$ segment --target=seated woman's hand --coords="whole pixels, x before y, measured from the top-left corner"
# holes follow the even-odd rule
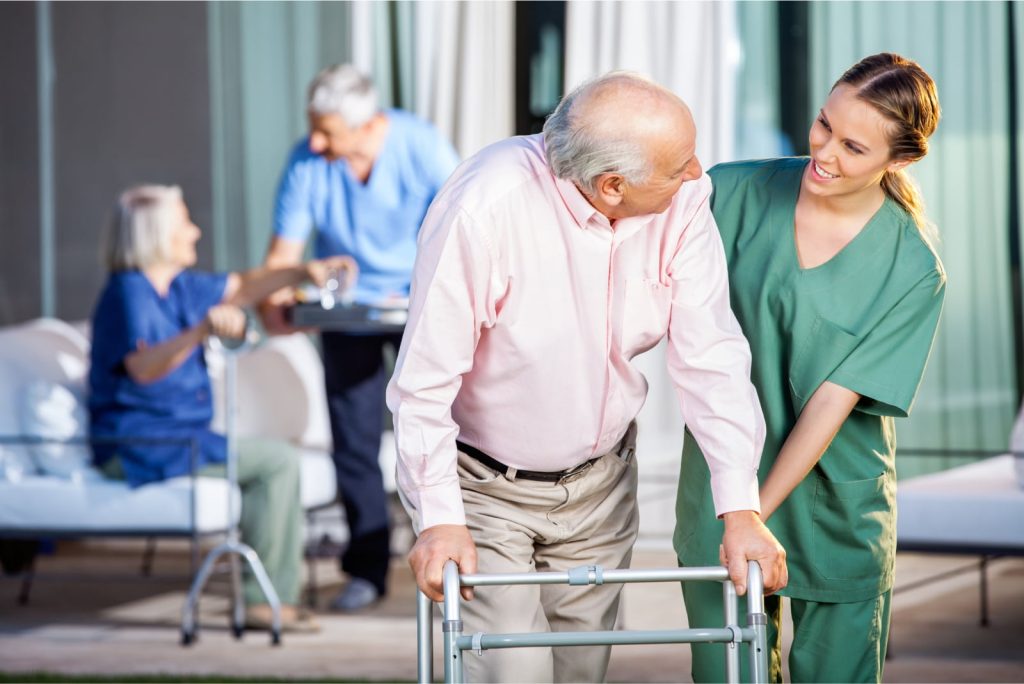
[[[245,334],[247,323],[246,314],[240,307],[228,304],[220,304],[209,309],[205,321],[209,335],[228,338],[242,338]]]

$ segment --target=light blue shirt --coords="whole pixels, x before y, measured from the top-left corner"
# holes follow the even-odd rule
[[[294,147],[280,182],[274,212],[274,234],[290,240],[306,241],[311,230],[316,230],[315,256],[349,255],[357,260],[360,272],[355,292],[356,301],[368,303],[393,295],[408,296],[417,238],[421,223],[433,198],[459,162],[456,152],[431,124],[401,110],[386,110],[390,125],[386,137],[365,185],[353,175],[345,158],[331,162],[309,150],[308,136]]]

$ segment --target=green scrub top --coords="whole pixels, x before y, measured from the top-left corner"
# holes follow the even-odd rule
[[[790,584],[780,594],[820,602],[858,602],[874,597],[892,588],[895,553],[895,441],[893,417],[908,415],[931,348],[944,296],[942,263],[923,240],[912,218],[889,197],[856,237],[829,261],[813,268],[800,268],[794,240],[794,214],[807,157],[721,164],[710,171],[714,186],[712,209],[722,237],[728,263],[732,306],[752,349],[752,379],[758,391],[766,422],[766,440],[758,474],[762,483],[807,400],[826,379],[858,393],[862,398],[818,463],[773,515],[767,524],[787,551]],[[674,543],[682,564],[717,565],[723,525],[714,514],[707,464],[694,437],[687,430],[682,459]]]

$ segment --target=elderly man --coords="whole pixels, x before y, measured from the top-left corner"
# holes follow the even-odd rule
[[[759,518],[757,470],[765,425],[749,377],[750,351],[729,306],[725,258],[709,206],[710,184],[695,155],[695,127],[687,106],[671,92],[637,76],[615,72],[580,87],[563,99],[540,135],[512,138],[485,149],[462,165],[435,200],[424,223],[413,279],[410,320],[387,396],[397,425],[400,488],[420,533],[409,558],[420,589],[439,601],[443,563],[454,558],[463,572],[515,572],[564,569],[589,564],[627,568],[638,526],[634,420],[645,400],[648,384],[629,361],[668,335],[668,367],[686,422],[709,460],[716,513],[725,519],[723,546],[733,580],[745,591],[746,559],[761,561],[769,591],[786,584],[784,552]],[[465,631],[515,632],[613,628],[620,588],[547,586],[484,587],[464,608]],[[570,647],[521,651],[497,650],[464,661],[468,676],[477,681],[599,681],[605,677],[609,647]]]
[[[459,161],[453,147],[428,123],[400,110],[379,110],[373,83],[350,65],[337,65],[324,70],[311,82],[308,101],[309,136],[295,144],[281,179],[274,212],[274,233],[265,264],[276,267],[300,263],[310,231],[316,229],[315,254],[319,257],[346,255],[357,261],[360,274],[354,290],[355,301],[371,303],[393,297],[407,298],[419,229],[430,202]],[[384,394],[387,378],[383,353],[384,346],[399,347],[400,334],[349,334],[325,331],[322,336],[327,395],[334,445],[332,453],[351,537],[340,563],[351,579],[330,607],[349,612],[368,606],[385,594],[390,552],[388,509],[378,458],[384,418]],[[289,332],[281,308],[290,302],[288,292],[261,306],[265,326],[273,332]]]

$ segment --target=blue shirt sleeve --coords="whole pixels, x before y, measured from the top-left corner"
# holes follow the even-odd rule
[[[226,273],[209,273],[187,270],[179,274],[171,286],[176,300],[180,302],[180,314],[182,318],[183,329],[194,326],[203,320],[210,308],[220,303],[223,299],[228,277]]]
[[[273,228],[275,236],[303,242],[307,239],[314,224],[311,202],[314,178],[309,165],[303,162],[310,157],[307,138],[299,142],[293,149],[280,180],[274,207]]]

